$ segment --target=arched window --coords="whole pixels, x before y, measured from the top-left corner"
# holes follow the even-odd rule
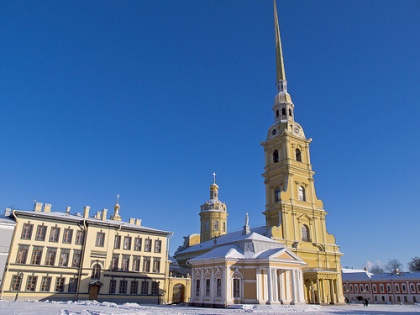
[[[218,221],[216,220],[215,219],[214,226],[214,230],[217,231],[218,231],[219,227]]]
[[[273,153],[273,162],[275,163],[279,162],[279,155],[278,150],[274,150]]]
[[[298,162],[302,162],[302,158],[300,149],[296,149],[295,151],[296,159]]]
[[[200,296],[200,281],[198,278],[196,281],[196,292],[195,296],[198,297]]]
[[[390,293],[392,292],[392,289],[390,284],[387,284],[387,292]]]
[[[343,285],[344,291],[344,293],[348,293],[348,289],[346,284]]]
[[[365,292],[369,292],[369,286],[367,283],[365,286]]]
[[[282,115],[286,115],[286,109],[284,108],[282,108]]]
[[[398,293],[400,292],[400,289],[398,284],[395,284],[395,292]]]
[[[276,117],[279,117],[279,110],[276,110]]]
[[[289,109],[289,116],[292,117],[293,115],[292,116],[292,111],[293,110]]]
[[[354,286],[355,293],[358,293],[358,286],[356,283]]]
[[[92,269],[92,273],[91,278],[94,279],[100,279],[101,267],[99,264],[95,264]]]
[[[233,297],[236,298],[240,298],[240,279],[236,278],[234,278],[233,281]]]
[[[306,201],[306,198],[305,191],[304,187],[300,186],[299,187],[299,200],[302,201]]]
[[[353,285],[350,284],[350,293],[353,293]]]
[[[280,189],[279,187],[277,188],[276,188],[274,193],[275,195],[275,202],[279,202],[280,200],[280,192],[281,194]]]
[[[415,286],[412,282],[410,285],[410,287],[411,293],[415,293]]]
[[[403,284],[401,285],[402,289],[402,292],[405,293],[407,292],[407,288],[405,284]]]
[[[384,285],[382,284],[380,284],[379,289],[380,287],[380,292],[383,293],[384,293]]]
[[[309,228],[306,224],[302,225],[302,240],[305,241],[310,241],[310,237]]]
[[[377,287],[375,283],[374,285],[373,283],[372,288],[373,293],[377,293]]]

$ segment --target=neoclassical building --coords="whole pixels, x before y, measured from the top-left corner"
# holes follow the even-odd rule
[[[226,303],[263,303],[270,304],[281,303],[285,304],[302,302],[298,293],[293,300],[286,298],[281,293],[285,285],[289,285],[288,291],[293,292],[301,290],[298,281],[302,282],[304,299],[308,303],[333,304],[344,303],[340,260],[342,256],[334,236],[327,231],[326,222],[326,212],[321,201],[316,196],[309,146],[312,141],[305,136],[303,128],[295,119],[295,107],[288,91],[276,4],[274,0],[274,23],[275,27],[277,90],[273,106],[274,122],[268,129],[267,139],[261,144],[264,148],[265,165],[263,174],[266,194],[265,217],[265,226],[249,230],[276,243],[278,247],[305,263],[299,265],[297,273],[302,276],[283,281],[278,271],[271,271],[272,262],[268,260],[268,266],[260,266],[254,260],[263,249],[256,249],[251,256],[239,244],[244,244],[240,238],[225,246],[237,246],[241,250],[234,248],[233,252],[226,247],[224,252],[219,253],[218,245],[233,234],[220,229],[219,225],[203,224],[203,218],[213,218],[213,222],[222,218],[227,225],[227,208],[211,209],[211,213],[205,213],[208,209],[201,207],[201,240],[195,233],[189,236],[174,255],[180,265],[191,266],[193,279],[191,301],[196,304]],[[207,283],[206,275],[214,273],[225,275],[222,279],[222,287],[225,291],[220,291],[217,283]],[[256,267],[257,274],[245,276],[238,271],[243,262],[252,269]],[[214,252],[220,255],[217,266],[213,268],[206,267],[209,261],[215,261]],[[257,273],[265,270],[263,283],[270,283],[265,291]],[[217,204],[217,195],[212,194],[208,204]],[[215,301],[212,297],[217,296],[220,292],[224,293],[220,301]],[[233,286],[233,279],[245,279],[238,282],[239,289]],[[262,290],[267,293],[267,299],[261,295]],[[209,247],[212,236],[215,243]],[[255,293],[250,288],[255,284]],[[203,228],[213,230],[203,232]],[[221,211],[225,216],[218,216]],[[234,257],[228,256],[234,252]],[[269,258],[279,258],[274,255]],[[225,264],[220,265],[224,259]]]
[[[120,207],[117,200],[113,214],[108,218],[106,208],[92,216],[89,213],[90,207],[85,207],[82,213],[70,214],[70,206],[63,212],[51,212],[51,204],[36,203],[33,211],[13,210],[10,217],[16,223],[2,283],[2,299],[61,300],[79,300],[83,299],[121,302],[156,303],[168,301],[166,295],[169,272],[168,251],[170,232],[141,226],[141,219],[131,219],[127,222],[123,222],[119,213]]]

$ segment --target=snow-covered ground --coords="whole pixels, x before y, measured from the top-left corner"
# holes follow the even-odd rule
[[[87,315],[149,315],[153,314],[166,315],[191,315],[210,314],[214,315],[221,314],[239,314],[243,313],[262,314],[279,314],[292,313],[297,315],[302,314],[338,314],[342,315],[351,314],[356,314],[360,315],[367,314],[381,315],[390,314],[411,314],[420,313],[420,305],[370,305],[366,308],[362,305],[356,304],[341,306],[318,306],[314,305],[292,306],[269,306],[247,305],[239,305],[234,308],[222,309],[202,308],[174,305],[169,306],[163,305],[140,305],[133,303],[128,303],[120,305],[113,303],[106,302],[100,303],[92,301],[66,302],[39,302],[19,301],[15,302],[7,301],[0,301],[0,314],[15,315]]]

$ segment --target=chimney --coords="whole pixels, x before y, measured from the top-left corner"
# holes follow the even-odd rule
[[[10,208],[6,208],[4,212],[4,216],[7,217],[9,217],[11,215],[12,209]]]
[[[85,206],[84,209],[83,217],[85,218],[89,218],[89,214],[90,206]]]
[[[141,219],[135,219],[135,225],[140,226],[141,224]]]
[[[100,219],[101,217],[101,213],[99,210],[97,213],[96,211],[95,219]]]
[[[102,218],[100,219],[105,220],[106,220],[107,216],[107,213],[108,209],[103,209],[102,212]]]
[[[51,212],[51,209],[52,205],[47,203],[45,203],[44,208],[44,212]]]
[[[133,224],[134,226],[135,222],[135,219],[133,218],[129,218],[129,224]]]
[[[35,202],[34,207],[34,211],[37,212],[41,212],[43,204],[44,203],[39,202]]]
[[[66,214],[70,214],[71,207],[69,206],[67,206],[66,209]]]

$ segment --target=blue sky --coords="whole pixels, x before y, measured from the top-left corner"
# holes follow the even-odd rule
[[[220,187],[220,199],[227,203],[229,215],[228,227],[231,232],[242,228],[245,213],[249,212],[251,226],[263,225],[265,201],[263,177],[264,158],[262,145],[273,119],[272,108],[275,92],[275,58],[272,1],[146,0],[138,1],[2,1],[0,5],[0,116],[1,120],[0,191],[0,208],[32,209],[34,200],[53,204],[53,211],[63,211],[70,205],[74,213],[89,204],[93,213],[107,207],[112,212],[116,194],[120,194],[121,214],[126,222],[130,216],[141,218],[145,226],[174,231],[171,253],[182,243],[182,236],[199,231],[199,206],[208,199],[214,170]],[[343,253],[342,266],[363,267],[366,263],[396,258],[405,264],[413,257],[419,256],[418,233],[420,216],[418,197],[420,116],[419,101],[420,2],[415,0],[329,1],[278,1],[279,15],[288,87],[295,105],[295,118],[303,127],[307,137],[312,138],[311,155],[317,193],[327,212],[327,230],[335,235]]]

